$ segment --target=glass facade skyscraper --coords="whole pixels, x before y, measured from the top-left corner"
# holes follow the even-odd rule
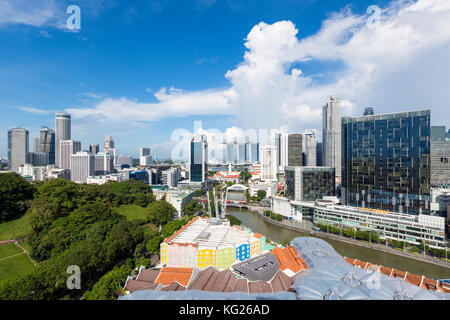
[[[191,182],[203,182],[207,181],[208,169],[208,145],[206,137],[207,136],[201,135],[200,136],[196,136],[192,139],[191,143],[190,158],[190,178]]]
[[[323,167],[311,167],[289,166],[285,168],[285,181],[286,183],[285,194],[288,199],[298,201],[314,201],[318,199],[321,199],[325,196],[335,196],[335,168]]]
[[[348,118],[342,118],[342,200],[346,204],[364,207],[391,210],[403,213],[418,214],[429,214],[430,210],[430,110],[417,111]]]

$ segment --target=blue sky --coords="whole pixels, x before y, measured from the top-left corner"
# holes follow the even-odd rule
[[[448,32],[428,41],[429,35],[447,27],[449,9],[445,1],[428,0],[435,5],[434,10],[415,1],[345,1],[341,0],[241,1],[224,0],[164,1],[63,1],[5,0],[0,3],[0,111],[0,156],[7,153],[6,133],[9,128],[20,126],[30,130],[30,140],[37,135],[40,125],[54,127],[54,112],[66,110],[74,114],[72,139],[81,140],[84,148],[90,143],[101,143],[106,135],[112,135],[121,154],[137,155],[139,147],[164,144],[169,141],[173,130],[183,128],[193,131],[193,120],[202,120],[204,128],[215,128],[224,131],[231,126],[276,128],[285,127],[290,131],[300,131],[309,128],[320,129],[320,107],[329,95],[340,95],[344,114],[359,115],[367,104],[380,113],[430,107],[437,115],[435,123],[449,126],[448,93],[443,90],[447,78],[435,73],[448,69],[449,37]],[[378,32],[369,34],[364,30],[368,6],[375,4],[382,8],[384,17]],[[81,30],[73,33],[65,27],[66,9],[69,4],[77,4],[81,9]],[[383,48],[388,40],[387,49],[367,53],[365,41],[375,42],[374,48]],[[402,43],[405,38],[413,38],[424,44],[419,46],[411,42]],[[385,40],[396,31],[401,39]],[[428,21],[441,21],[445,22],[429,26]],[[267,89],[270,84],[275,87],[273,94]],[[444,64],[437,68],[436,58]],[[421,79],[411,82],[414,75]],[[427,30],[414,33],[425,26]]]

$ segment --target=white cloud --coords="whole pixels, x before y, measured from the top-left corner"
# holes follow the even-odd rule
[[[17,107],[16,109],[29,113],[37,115],[46,115],[50,114],[50,111],[38,109],[39,108],[25,107]]]
[[[245,129],[254,128],[279,128],[283,126],[298,132],[308,128],[321,126],[321,107],[331,95],[338,95],[341,101],[341,115],[360,115],[364,107],[372,105],[377,113],[408,110],[427,107],[432,109],[432,116],[450,123],[450,115],[446,102],[450,100],[448,85],[450,42],[450,0],[423,0],[415,1],[399,0],[382,9],[380,25],[372,29],[367,28],[368,15],[356,15],[348,8],[333,14],[323,22],[321,29],[315,34],[299,40],[299,31],[291,21],[280,21],[270,25],[262,22],[252,28],[247,36],[245,44],[247,49],[242,63],[225,74],[231,85],[226,89],[216,88],[202,91],[188,92],[173,88],[160,90],[154,94],[158,102],[152,103],[142,103],[129,98],[105,99],[91,108],[83,109],[77,108],[67,109],[76,117],[93,117],[101,121],[119,122],[138,119],[142,121],[155,121],[165,118],[193,115],[208,115],[217,114],[236,116],[236,125]],[[314,76],[302,73],[304,63],[315,63],[322,64],[327,62],[341,65],[338,69],[331,67],[319,71],[323,75],[319,83]]]
[[[15,24],[22,24],[37,27],[43,26],[51,22],[60,10],[60,8],[56,1],[52,0],[2,0],[0,11],[0,25]]]

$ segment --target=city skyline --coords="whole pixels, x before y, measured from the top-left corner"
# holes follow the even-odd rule
[[[5,115],[0,121],[0,156],[7,155],[7,130],[19,126],[29,131],[31,144],[43,125],[54,129],[54,113],[63,111],[72,114],[72,135],[85,146],[102,143],[103,136],[114,136],[120,154],[138,155],[139,146],[170,146],[170,134],[177,128],[192,130],[193,120],[202,120],[205,128],[257,128],[277,129],[283,126],[291,132],[303,133],[307,129],[320,129],[321,107],[330,96],[339,96],[343,116],[360,116],[366,107],[372,107],[379,113],[432,109],[431,125],[450,125],[446,103],[449,99],[442,76],[446,64],[437,68],[432,62],[450,51],[450,33],[440,29],[440,21],[448,20],[448,2],[435,0],[411,3],[383,1],[376,3],[383,10],[377,33],[367,27],[369,1],[335,1],[329,5],[312,1],[308,4],[290,3],[280,10],[270,1],[259,3],[259,12],[252,12],[253,4],[248,4],[239,9],[218,1],[207,6],[187,4],[179,9],[184,13],[195,12],[200,21],[190,22],[189,27],[176,34],[172,29],[144,28],[161,21],[173,12],[174,6],[165,3],[159,13],[147,8],[139,8],[142,15],[156,20],[132,19],[125,24],[123,15],[114,21],[118,25],[102,24],[115,12],[121,10],[131,15],[135,8],[122,4],[100,6],[81,1],[82,26],[78,32],[67,32],[54,21],[65,20],[66,14],[58,8],[48,8],[52,16],[42,20],[4,19],[0,25],[0,37],[8,49],[1,54],[0,72],[7,81],[0,81],[0,109]],[[168,36],[173,42],[132,41],[130,48],[118,50],[110,38],[98,39],[98,33],[105,35],[104,28],[110,28],[120,41],[129,32],[161,40]],[[200,29],[220,13],[236,22],[226,30],[218,25],[212,25],[217,38]],[[409,35],[401,35],[402,26],[409,26],[420,45],[412,46],[407,40]],[[61,64],[71,61],[81,69],[95,72],[70,71]],[[425,28],[411,12],[421,12],[421,18],[428,22]],[[377,53],[367,54],[372,45],[387,48]],[[70,52],[81,45],[86,47],[83,55]],[[405,39],[405,43],[393,44],[388,34],[395,38]],[[190,32],[194,44],[180,40]],[[94,74],[101,67],[107,79]],[[439,38],[425,41],[433,33],[440,34]],[[130,63],[132,72],[125,72],[122,67]],[[104,62],[98,60],[107,53],[112,56]],[[18,95],[16,90],[29,91],[29,95]],[[141,45],[137,58],[134,50],[136,45]],[[271,59],[278,59],[280,64],[270,64]],[[15,56],[8,54],[9,50],[21,53]],[[132,79],[133,89],[124,81]],[[161,58],[162,52],[171,52],[167,57]],[[42,49],[49,57],[37,54]],[[34,64],[41,58],[40,69]],[[371,71],[361,72],[369,66],[373,67]],[[323,141],[319,130],[317,142]],[[24,51],[25,44],[34,49]],[[259,81],[250,81],[252,76],[258,77]],[[51,6],[45,0],[41,7]],[[67,56],[64,62],[56,56]],[[271,92],[271,98],[260,93]],[[182,17],[176,26],[188,18]],[[173,15],[166,23],[174,22]],[[11,65],[17,69],[11,74]]]

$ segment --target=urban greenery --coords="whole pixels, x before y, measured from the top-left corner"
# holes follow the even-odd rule
[[[0,300],[9,299],[56,299],[81,298],[87,290],[86,299],[116,298],[116,283],[123,285],[122,276],[130,270],[124,267],[112,268],[125,265],[129,268],[151,265],[150,256],[158,254],[160,242],[180,228],[187,220],[171,220],[176,210],[164,200],[156,201],[149,186],[139,181],[112,182],[102,185],[77,184],[61,179],[50,180],[33,186],[15,174],[5,174],[0,176],[5,184],[1,184],[1,197],[7,202],[6,210],[2,209],[2,221],[15,217],[15,220],[0,223],[0,236],[4,225],[16,224],[18,231],[8,234],[3,231],[3,237],[11,237],[18,233],[31,233],[28,239],[30,256],[39,263],[35,268],[26,254],[16,256],[28,262],[28,267],[20,268],[19,260],[14,266],[9,258],[6,265],[0,264],[0,272],[3,278],[0,282]],[[82,280],[80,290],[69,290],[65,284],[68,278],[67,267],[72,265],[80,267]],[[144,224],[149,222],[161,228],[161,232],[153,229]],[[11,268],[20,269],[20,274],[12,272]],[[8,192],[17,192],[15,197],[8,196]]]
[[[269,217],[274,220],[278,221],[282,221],[283,218],[282,215],[275,213],[274,212],[270,210],[266,210],[265,212],[264,210],[264,215],[267,217]]]
[[[237,218],[231,215],[227,215],[226,218],[230,221],[230,225],[232,226],[235,225],[239,225],[237,226],[241,225],[242,222]]]

